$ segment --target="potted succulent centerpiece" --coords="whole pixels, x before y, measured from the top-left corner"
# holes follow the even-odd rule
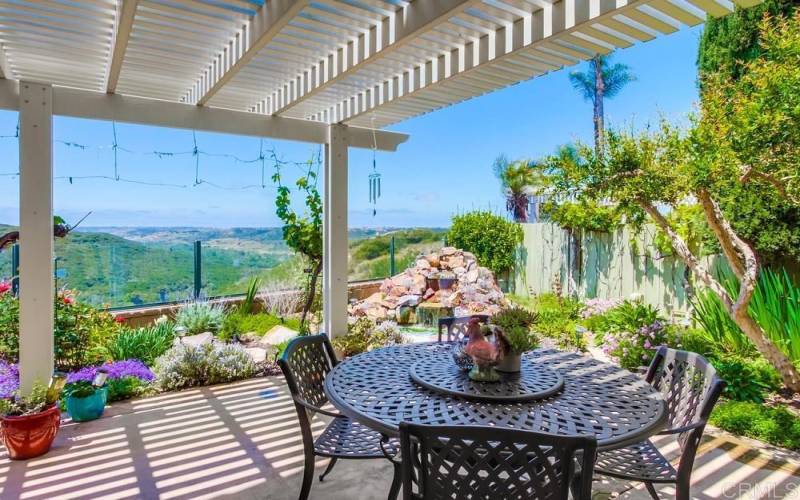
[[[60,426],[60,411],[56,402],[66,379],[62,376],[54,376],[47,387],[40,383],[36,383],[28,395],[21,395],[18,390],[8,398],[0,399],[0,434],[12,460],[22,460],[36,457],[44,454],[49,450]]]
[[[520,307],[510,307],[499,312],[492,317],[490,321],[494,328],[498,344],[502,355],[496,369],[500,371],[513,373],[521,371],[521,355],[535,348],[539,345],[538,339],[532,328],[537,319],[537,314]]]
[[[79,381],[68,384],[64,389],[65,401],[65,406],[73,421],[80,422],[94,420],[102,416],[106,404],[108,399],[108,389],[106,382],[108,374],[105,369],[101,368],[97,370],[94,378],[91,382],[85,381]]]

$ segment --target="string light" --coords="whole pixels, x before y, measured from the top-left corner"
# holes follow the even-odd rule
[[[307,170],[312,164],[317,166],[317,175],[321,161],[321,148],[317,149],[315,156],[311,160],[299,162],[280,159],[273,147],[265,151],[263,138],[259,140],[258,155],[251,158],[243,157],[230,153],[211,152],[202,150],[197,141],[196,131],[192,131],[192,150],[163,151],[165,150],[141,151],[130,149],[120,143],[115,122],[111,122],[112,144],[91,145],[68,140],[57,139],[53,142],[66,148],[84,151],[94,150],[99,152],[111,150],[113,154],[113,175],[56,175],[53,180],[64,180],[72,184],[79,180],[103,180],[143,185],[186,189],[203,185],[224,191],[239,191],[259,189],[273,191],[275,187],[267,185],[267,159],[276,166],[292,166]],[[129,178],[122,175],[120,171],[120,153],[144,156],[154,156],[160,159],[164,159],[190,155],[194,158],[195,176],[192,184],[172,183]],[[259,164],[260,172],[260,183],[233,186],[221,184],[204,179],[201,175],[201,157],[229,159],[236,163],[247,165]],[[19,123],[18,121],[14,135],[0,135],[0,139],[19,139]],[[20,172],[0,172],[0,177],[18,177]]]

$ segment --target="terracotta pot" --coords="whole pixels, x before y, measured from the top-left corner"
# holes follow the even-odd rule
[[[60,426],[60,409],[55,405],[39,413],[31,415],[4,417],[0,418],[0,429],[3,441],[8,450],[9,457],[14,460],[22,460],[37,457],[48,452]]]

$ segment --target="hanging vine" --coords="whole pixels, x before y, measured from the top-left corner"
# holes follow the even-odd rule
[[[301,333],[308,333],[308,315],[314,306],[318,279],[322,269],[322,202],[317,186],[320,157],[319,153],[305,163],[305,172],[295,183],[297,190],[304,196],[306,211],[300,215],[291,207],[291,189],[282,184],[281,168],[284,164],[273,151],[270,155],[274,166],[272,181],[277,185],[276,214],[283,223],[282,229],[284,240],[291,249],[301,254],[309,263],[308,276],[305,288],[300,327]]]

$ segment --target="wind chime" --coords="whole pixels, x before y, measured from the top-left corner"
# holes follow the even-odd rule
[[[374,125],[374,117],[372,121],[373,146],[372,150],[373,154],[372,162],[373,170],[368,176],[369,182],[369,198],[370,202],[373,206],[373,216],[375,216],[377,212],[376,208],[377,204],[377,200],[381,197],[381,174],[377,171],[376,164],[376,154],[377,146],[376,135]]]

